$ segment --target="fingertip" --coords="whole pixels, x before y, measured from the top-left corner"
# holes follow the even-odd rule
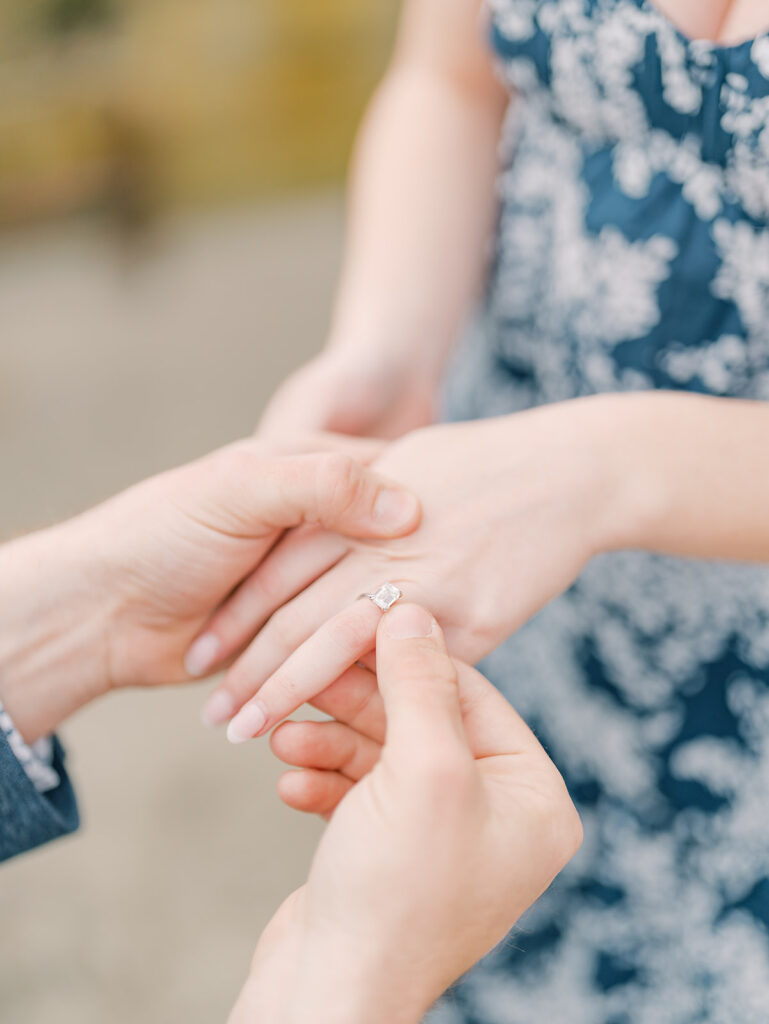
[[[283,746],[283,735],[288,726],[291,724],[291,720],[286,720],[277,725],[270,735],[269,741],[272,752],[277,753]]]
[[[279,798],[289,807],[301,812],[325,815],[332,813],[349,790],[353,784],[335,772],[311,769],[287,770],[278,780],[277,789]]]
[[[185,671],[193,678],[200,678],[209,674],[220,659],[222,646],[220,639],[213,633],[207,632],[202,634],[195,640],[186,653],[184,660]]]
[[[456,667],[448,651],[443,633],[435,618],[423,607],[413,604],[399,604],[384,614],[378,635],[377,658],[378,681],[387,713],[389,738],[399,735],[406,748],[437,743],[441,737],[463,738]]]
[[[227,731],[227,738],[230,743],[237,745],[259,736],[267,729],[269,716],[266,706],[260,701],[255,701],[245,705],[230,722]]]
[[[318,793],[316,783],[307,778],[307,772],[300,770],[289,770],[279,777],[277,784],[277,791],[279,799],[290,809],[307,813],[319,813],[322,806],[322,801]]]
[[[287,763],[296,764],[296,758],[300,756],[302,750],[306,744],[302,744],[302,733],[301,726],[305,724],[289,720],[281,723],[272,731],[269,742],[271,750],[276,757]]]
[[[301,770],[289,770],[280,775],[277,782],[277,792],[279,797],[282,801],[290,806],[294,807],[297,796],[303,793],[305,788]]]
[[[207,728],[215,729],[231,719],[236,710],[236,706],[233,696],[226,690],[217,688],[209,697],[203,706],[200,713],[201,721]]]

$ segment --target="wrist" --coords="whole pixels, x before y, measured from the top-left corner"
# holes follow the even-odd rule
[[[578,400],[587,433],[583,435],[592,454],[595,470],[593,485],[600,499],[595,511],[592,534],[593,554],[618,550],[645,549],[654,546],[653,538],[658,526],[667,516],[670,505],[671,482],[665,460],[660,458],[661,449],[665,446],[667,432],[660,419],[668,404],[669,396],[642,392],[630,394],[604,395]]]
[[[351,314],[336,318],[328,335],[325,350],[328,357],[366,368],[369,372],[405,378],[410,382],[437,385],[442,375],[447,354],[439,344],[429,344],[436,332],[404,323],[393,322],[388,316],[378,317],[369,313],[361,318]]]
[[[61,721],[109,689],[106,604],[97,587],[86,537],[81,536],[76,521],[36,533],[0,546],[0,699],[23,737],[29,744],[54,731]]]
[[[441,991],[427,993],[421,979],[418,984],[393,971],[385,948],[366,951],[359,942],[336,942],[327,935],[323,938],[311,935],[299,923],[289,935],[284,929],[278,941],[261,939],[249,976],[228,1024],[247,1024],[259,1020],[271,1020],[278,1024],[359,1024],[364,1020],[369,1024],[418,1024]],[[412,972],[419,972],[416,964]]]
[[[418,1024],[445,986],[432,986],[426,964],[416,962],[402,963],[399,955],[403,936],[396,936],[393,941],[379,940],[370,935],[337,935],[307,929],[298,948],[292,993],[283,1024],[359,1024],[363,1019],[369,1024]]]

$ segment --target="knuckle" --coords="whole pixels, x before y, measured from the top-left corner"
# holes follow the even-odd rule
[[[279,705],[283,707],[288,706],[292,707],[297,706],[302,703],[302,699],[300,698],[295,680],[289,674],[280,668],[273,676],[270,683],[271,697],[275,706]]]
[[[371,719],[376,720],[381,712],[381,708],[375,708],[375,697],[381,697],[378,688],[374,687],[361,694],[357,695],[355,700],[351,707],[348,722],[351,728],[364,731],[363,726]]]
[[[398,664],[398,672],[400,680],[408,685],[419,687],[422,693],[442,693],[446,690],[455,690],[457,686],[457,674],[451,659],[442,652],[430,648],[414,649],[403,652]]]
[[[254,445],[247,441],[240,441],[229,445],[214,454],[212,458],[217,469],[222,478],[229,479],[242,479],[254,473],[259,461],[259,455]]]
[[[483,699],[483,695],[476,692],[468,692],[467,689],[459,686],[459,700],[460,710],[463,718],[473,715],[480,706],[484,703]]]
[[[429,686],[432,691],[444,695],[447,691],[451,694],[457,691],[458,687],[457,674],[453,664],[447,655],[441,654],[437,663],[433,667],[429,677]]]
[[[325,735],[319,723],[309,721],[294,723],[296,727],[293,743],[297,754],[306,760],[316,760],[323,757],[327,744]]]
[[[351,457],[342,453],[328,453],[319,458],[316,471],[316,483],[322,520],[336,519],[359,501],[365,486],[361,466]]]
[[[279,566],[271,558],[256,570],[251,579],[248,595],[253,606],[265,606],[269,607],[279,603],[286,589],[281,570]]]
[[[252,578],[245,583],[240,590],[231,600],[225,610],[226,618],[223,623],[229,634],[243,641],[252,638],[256,633],[262,618],[264,603],[261,592],[261,588],[256,579]]]
[[[465,623],[465,629],[475,640],[492,647],[498,643],[500,634],[499,613],[499,604],[491,598],[480,594],[474,596],[473,601],[469,603]]]
[[[344,614],[332,624],[332,636],[334,644],[341,649],[344,654],[358,655],[364,647],[369,645],[373,646],[374,636],[370,625],[359,615],[350,615]]]
[[[289,610],[288,606],[284,606],[272,615],[268,623],[269,639],[284,657],[296,647],[294,626],[295,618]]]

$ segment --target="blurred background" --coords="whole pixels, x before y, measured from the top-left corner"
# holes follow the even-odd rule
[[[0,461],[2,538],[68,515],[148,474],[252,431],[264,402],[281,379],[322,345],[340,249],[342,225],[341,185],[355,125],[387,58],[396,14],[392,0],[3,0],[0,4]],[[82,834],[7,865],[0,873],[0,1020],[5,1024],[87,1024],[225,1020],[260,930],[282,898],[303,879],[319,828],[282,808],[273,792],[278,772],[263,743],[236,749],[198,725],[204,689],[120,695],[84,711],[63,732],[85,819]]]

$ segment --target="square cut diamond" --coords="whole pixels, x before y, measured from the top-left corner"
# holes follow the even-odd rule
[[[402,592],[391,583],[385,583],[376,590],[371,596],[374,603],[383,611],[389,610],[402,596]]]

